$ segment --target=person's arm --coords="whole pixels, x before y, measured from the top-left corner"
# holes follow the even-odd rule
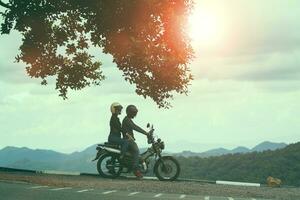
[[[137,125],[130,119],[128,121],[129,125],[133,128],[132,129],[143,134],[147,136],[148,134],[149,133]]]

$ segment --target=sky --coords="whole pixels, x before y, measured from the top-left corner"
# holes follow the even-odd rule
[[[146,127],[147,122],[154,124],[156,134],[165,142],[167,151],[177,152],[188,150],[199,152],[214,148],[223,147],[231,149],[241,145],[250,148],[263,141],[294,143],[300,141],[300,30],[300,1],[296,0],[225,0],[200,0],[196,2],[193,16],[190,20],[195,57],[189,66],[194,77],[187,95],[175,95],[171,109],[159,109],[153,101],[136,95],[134,86],[125,81],[109,55],[103,55],[100,51],[95,54],[103,63],[102,69],[106,77],[101,86],[90,87],[80,91],[70,92],[68,101],[59,97],[54,84],[40,86],[40,80],[29,78],[25,72],[25,64],[14,62],[22,39],[18,32],[13,32],[9,35],[0,35],[0,149],[6,146],[11,146],[50,149],[67,153],[82,150],[91,145],[106,142],[109,133],[110,103],[118,101],[125,107],[130,104],[135,104],[139,110],[138,116],[133,120],[142,127]],[[139,147],[148,146],[144,135],[135,133]],[[125,116],[123,111],[121,119]]]

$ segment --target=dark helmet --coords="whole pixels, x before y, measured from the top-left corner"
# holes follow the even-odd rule
[[[137,107],[134,105],[129,105],[128,107],[127,105],[126,112],[127,116],[131,118],[134,118],[136,115],[138,111]]]

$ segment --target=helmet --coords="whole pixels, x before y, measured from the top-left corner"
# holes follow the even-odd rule
[[[123,107],[122,106],[120,103],[116,102],[112,104],[110,108],[112,114],[116,114],[118,112],[116,111],[121,111]]]
[[[127,116],[131,118],[134,118],[136,115],[138,111],[137,107],[134,105],[129,105],[128,107],[127,105],[126,112]]]

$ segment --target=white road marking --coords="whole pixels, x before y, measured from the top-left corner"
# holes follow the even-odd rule
[[[34,187],[29,187],[32,189],[46,188],[50,186],[32,186]]]
[[[160,197],[162,194],[160,193],[155,195],[154,194],[154,198]]]
[[[205,196],[204,199],[205,200],[209,200],[211,198],[209,196]]]
[[[62,188],[57,188],[51,189],[49,190],[56,191],[64,190],[69,189],[73,189],[70,187],[64,187]]]
[[[104,194],[106,195],[107,194],[113,193],[118,191],[115,190],[111,190],[113,191],[108,191],[101,193]]]
[[[235,200],[231,197],[228,197],[228,200]]]
[[[187,196],[183,194],[182,196],[181,194],[179,198],[182,199],[186,197]]]
[[[90,191],[94,190],[92,189],[86,189],[77,191],[79,193]]]
[[[132,196],[137,194],[141,192],[133,192],[131,193],[127,196]]]
[[[254,198],[250,199],[253,200],[257,200]]]

